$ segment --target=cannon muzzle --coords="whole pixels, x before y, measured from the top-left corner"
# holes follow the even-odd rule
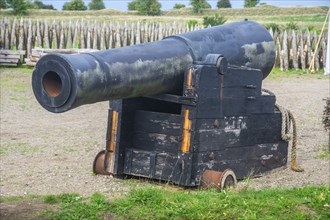
[[[194,62],[203,61],[208,54],[223,54],[230,65],[243,66],[259,69],[262,71],[264,78],[269,74],[274,64],[275,56],[275,47],[272,37],[266,29],[257,23],[249,21],[242,21],[168,37],[160,41],[114,49],[97,52],[74,55],[52,54],[44,56],[38,62],[33,72],[32,83],[34,93],[39,103],[47,110],[56,113],[64,112],[82,105],[113,99],[119,99],[165,93],[174,93],[182,89],[183,74],[187,67]]]

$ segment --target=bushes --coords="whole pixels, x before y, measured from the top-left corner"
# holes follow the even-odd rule
[[[224,16],[220,16],[216,14],[217,15],[211,16],[207,16],[203,17],[203,23],[204,27],[213,26],[224,24],[227,20]]]
[[[196,20],[189,20],[188,23],[189,30],[190,29],[193,27],[195,27],[198,23],[198,21]]]
[[[85,6],[84,1],[80,0],[71,0],[70,2],[66,2],[63,6],[63,10],[87,10],[87,6]]]
[[[100,10],[105,9],[105,6],[103,0],[92,0],[88,5],[89,9],[92,10]]]
[[[232,8],[231,4],[229,0],[219,0],[217,3],[217,8],[220,8],[218,9],[223,8]]]
[[[290,22],[286,24],[285,29],[288,30],[298,30],[299,28],[296,22],[290,21]]]
[[[271,23],[264,25],[267,30],[272,29],[274,33],[276,30],[276,32],[280,32],[280,25],[279,25],[275,23]]]
[[[272,32],[277,32],[279,33],[285,30],[298,30],[299,28],[298,24],[292,21],[291,21],[284,26],[282,26],[276,23],[272,23],[266,24],[264,25],[267,30],[271,29],[274,31]],[[313,29],[312,27],[310,30]]]
[[[184,4],[176,3],[173,8],[174,9],[178,9],[185,8],[185,5]]]
[[[193,8],[193,12],[197,14],[201,14],[202,13],[204,9],[208,9],[212,7],[211,6],[206,0],[190,0],[190,4]]]
[[[128,10],[137,10],[139,15],[152,15],[150,16],[160,15],[161,11],[161,4],[156,0],[135,0],[129,3],[128,4]]]

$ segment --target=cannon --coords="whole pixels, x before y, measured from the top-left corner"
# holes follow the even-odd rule
[[[281,113],[275,109],[275,95],[262,93],[262,81],[270,72],[274,64],[275,56],[275,46],[272,38],[264,27],[252,21],[241,21],[164,38],[159,41],[97,52],[74,55],[53,54],[44,56],[39,60],[33,72],[32,83],[34,94],[40,105],[51,112],[58,113],[65,112],[81,105],[104,101],[109,101],[107,136],[105,149],[96,156],[93,165],[93,171],[98,174],[111,174],[118,177],[126,175],[146,177],[171,182],[184,186],[213,185],[222,187],[235,184],[237,180],[249,176],[255,176],[286,165],[288,142],[281,139]]]

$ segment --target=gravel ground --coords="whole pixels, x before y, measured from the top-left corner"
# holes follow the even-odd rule
[[[30,70],[22,69],[5,68],[0,70],[1,84],[1,146],[0,151],[1,161],[0,165],[1,179],[0,196],[17,195],[40,194],[78,193],[87,196],[97,192],[112,196],[118,192],[127,191],[130,180],[120,180],[106,176],[96,176],[92,174],[92,163],[96,154],[104,148],[106,131],[108,102],[100,103],[80,107],[66,113],[60,114],[49,113],[40,106],[35,99],[32,91]],[[321,120],[324,103],[323,98],[329,96],[329,78],[318,75],[308,76],[294,76],[273,77],[264,81],[264,87],[273,91],[277,96],[278,103],[291,110],[296,117],[298,125],[298,162],[306,171],[302,173],[295,173],[288,168],[273,172],[268,175],[249,181],[249,187],[256,188],[283,187],[296,187],[310,185],[319,185],[330,184],[330,171],[329,157],[322,157],[327,146],[327,140],[328,134],[324,131]],[[242,187],[246,182],[240,183]]]

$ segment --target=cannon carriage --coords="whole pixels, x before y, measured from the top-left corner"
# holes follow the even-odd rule
[[[229,185],[235,184],[236,180],[249,176],[255,176],[286,165],[287,158],[288,142],[281,140],[282,114],[275,109],[275,95],[262,93],[262,81],[270,72],[274,64],[275,54],[274,43],[267,30],[257,23],[249,21],[242,21],[175,36],[168,37],[161,41],[93,53],[74,55],[48,55],[40,59],[34,71],[32,81],[34,93],[40,104],[47,110],[57,113],[64,112],[84,104],[110,100],[106,145],[105,149],[97,155],[93,164],[93,171],[98,174],[111,174],[119,177],[125,175],[139,176],[171,182],[184,186],[197,186],[203,184],[223,187]]]

